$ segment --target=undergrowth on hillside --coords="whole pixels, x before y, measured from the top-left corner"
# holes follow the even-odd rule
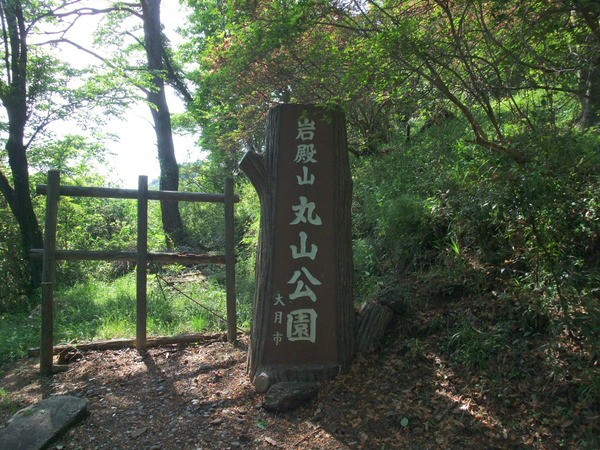
[[[179,268],[168,268],[155,275],[150,275],[148,282],[148,317],[147,328],[149,336],[167,336],[190,333],[225,331],[225,292],[222,271],[183,270]],[[97,340],[135,337],[136,309],[136,295],[135,274],[131,273],[111,281],[91,280],[64,287],[55,293],[55,343],[73,343]],[[29,348],[39,347],[40,309],[36,308],[28,315],[14,313],[0,316],[0,360],[4,361],[25,356]],[[239,326],[248,329],[251,311],[242,303],[238,308]]]

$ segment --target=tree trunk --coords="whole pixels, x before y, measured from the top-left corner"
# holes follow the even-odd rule
[[[26,31],[23,13],[19,0],[2,4],[1,12],[4,35],[7,40],[6,48],[11,50],[5,58],[11,62],[7,65],[6,80],[3,84],[0,96],[8,117],[8,138],[5,145],[12,177],[12,186],[6,176],[0,171],[0,189],[18,223],[20,232],[23,257],[29,261],[29,290],[39,287],[41,280],[41,262],[29,259],[29,249],[34,248],[41,248],[43,244],[43,237],[34,210],[32,202],[29,182],[28,163],[24,136],[27,119],[27,72],[28,50],[26,39]]]
[[[41,263],[29,257],[30,248],[43,248],[43,238],[31,199],[29,182],[28,165],[25,148],[19,141],[19,136],[14,136],[11,131],[6,147],[9,157],[9,163],[12,172],[13,188],[5,183],[0,183],[4,186],[1,190],[19,226],[23,258],[28,260],[29,276],[29,285],[26,293],[31,293],[34,289],[40,286],[41,280]]]
[[[163,44],[160,16],[160,0],[141,0],[143,14],[144,42],[147,58],[148,68],[153,77],[152,82],[153,86],[147,92],[147,99],[149,103],[157,140],[158,157],[161,171],[160,180],[160,190],[178,191],[179,185],[179,170],[175,155],[170,115],[165,92],[163,53]],[[161,201],[162,221],[164,231],[167,236],[167,247],[173,246],[177,247],[187,244],[186,236],[179,208],[178,203],[173,201]]]
[[[369,352],[381,342],[394,316],[394,313],[391,308],[376,302],[368,302],[363,305],[359,313],[357,337],[358,346],[357,350],[361,353]]]
[[[583,71],[582,77],[584,94],[582,98],[582,116],[580,122],[580,126],[585,129],[600,123],[600,55],[595,60],[589,63],[589,67]]]
[[[576,11],[580,14],[584,21],[587,25],[590,33],[586,38],[586,44],[590,46],[589,52],[591,56],[588,60],[584,62],[585,67],[581,69],[582,98],[582,115],[580,121],[580,126],[585,129],[600,124],[600,20],[600,8],[595,2],[575,2],[574,6]]]
[[[350,213],[352,184],[348,161],[344,117],[342,113],[305,105],[280,105],[269,112],[267,124],[266,152],[265,156],[249,151],[240,162],[241,169],[247,174],[257,191],[261,202],[261,217],[252,333],[249,360],[249,374],[257,390],[264,391],[271,384],[282,381],[311,381],[328,379],[349,368],[355,349],[355,317],[352,294],[353,275]],[[296,314],[304,314],[304,334],[295,334]],[[313,126],[314,137],[308,133],[300,140],[299,122]],[[300,152],[307,146],[316,149],[314,154]]]

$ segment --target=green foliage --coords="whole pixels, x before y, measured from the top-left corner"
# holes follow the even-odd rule
[[[58,290],[55,294],[55,343],[78,342],[96,339],[130,338],[135,336],[136,302],[135,274],[129,274],[111,281],[85,281]],[[222,283],[223,275],[203,276],[194,271],[193,278],[185,278],[180,282],[168,276],[185,295],[166,286],[151,275],[148,282],[148,335],[172,335],[196,332],[211,332],[224,330],[226,326],[222,319],[208,311],[215,311],[220,317],[225,317],[226,305],[225,290]],[[29,314],[21,312],[0,315],[0,359],[4,361],[25,356],[28,348],[39,346],[40,310],[38,306]],[[240,310],[241,323],[247,325],[250,319],[248,308],[241,305]]]
[[[234,192],[240,197],[240,202],[235,205],[235,244],[237,257],[236,270],[237,295],[240,310],[239,315],[242,323],[249,324],[251,313],[251,306],[253,298],[255,261],[260,219],[260,205],[255,191],[247,179],[236,176]],[[224,223],[224,212],[222,204],[202,203],[181,203],[181,209],[187,231],[191,237],[190,241],[199,243],[208,248],[210,252],[223,254],[225,246]],[[182,190],[210,193],[221,193],[224,189],[225,178],[231,175],[226,165],[216,163],[211,159],[202,162],[186,164],[181,167],[181,184]]]
[[[4,389],[0,387],[0,409],[4,410],[10,415],[15,414],[19,408],[20,410],[20,403],[17,401],[12,399],[9,393]]]
[[[28,275],[26,264],[22,257],[17,226],[14,217],[10,212],[5,202],[0,199],[0,275],[3,281],[3,288],[0,292],[0,315],[6,312],[18,310],[26,310],[29,303],[24,291],[24,287],[27,283]]]
[[[448,350],[452,357],[454,362],[479,370],[489,369],[494,363],[498,354],[510,345],[510,330],[506,329],[506,324],[502,323],[489,327],[489,329],[481,330],[477,329],[470,321],[465,319],[451,339],[448,345]]]
[[[94,170],[105,165],[110,154],[103,144],[81,135],[67,135],[59,139],[50,139],[44,140],[31,148],[28,155],[30,167],[33,173],[34,182],[42,183],[46,181],[42,178],[48,170],[59,170],[61,174],[61,180],[64,184],[73,183],[96,183],[104,181],[94,174]]]
[[[354,191],[353,218],[355,249],[357,253],[357,274],[382,274],[391,272],[399,276],[429,267],[442,249],[449,249],[451,218],[442,211],[448,196],[456,184],[445,168],[455,166],[459,160],[447,143],[461,136],[462,129],[459,122],[453,121],[434,134],[430,133],[419,136],[419,142],[408,144],[399,140],[386,146],[384,153],[374,157],[356,159],[353,163]],[[370,256],[364,253],[368,249]]]
[[[599,262],[597,248],[600,235],[597,198],[600,185],[598,151],[600,144],[597,133],[550,127],[546,134],[521,134],[528,147],[526,162],[519,164],[510,158],[492,154],[465,141],[465,126],[459,119],[449,119],[445,124],[422,128],[409,144],[398,139],[379,150],[379,155],[354,160],[355,197],[353,207],[356,290],[359,301],[385,295],[395,283],[414,301],[431,301],[500,292],[518,302],[522,326],[529,333],[539,332],[551,322],[556,327],[564,326],[583,337],[590,348],[599,345],[597,322],[600,312],[597,294]],[[487,357],[503,345],[510,331],[501,322],[496,329],[476,330],[466,323],[455,335],[451,349],[454,357],[473,367],[485,368],[493,361]]]
[[[212,251],[223,253],[225,246],[224,223],[224,211],[223,204],[199,202],[182,203],[180,207],[190,242],[196,242],[208,248]],[[225,181],[225,170],[203,162],[183,164],[180,169],[180,184],[181,190],[208,193],[223,193]]]
[[[260,203],[254,187],[246,180],[238,184],[237,192],[240,197],[240,203],[236,204],[236,237],[239,241],[236,247],[236,254],[238,258],[236,264],[236,284],[238,303],[238,319],[244,328],[250,328],[252,317],[252,307],[254,298],[256,259],[260,222]]]
[[[582,94],[600,90],[599,64],[600,46],[595,28],[600,12],[591,2],[566,2],[562,9],[549,2],[508,0],[503,2],[386,2],[266,1],[255,2],[187,0],[192,13],[183,48],[169,55],[195,92],[186,112],[175,119],[179,128],[203,131],[199,143],[207,158],[181,167],[181,190],[222,193],[225,177],[237,173],[237,163],[244,151],[263,149],[265,114],[277,102],[310,102],[339,105],[346,111],[354,188],[352,211],[356,301],[361,302],[393,294],[410,305],[471,298],[501,298],[514,315],[480,323],[470,317],[459,322],[446,348],[453,360],[477,370],[488,370],[502,353],[534,336],[560,336],[564,329],[587,349],[598,348],[600,311],[600,149],[598,96]],[[131,268],[65,265],[59,272],[68,317],[82,317],[82,322],[63,320],[61,339],[132,335],[132,276],[110,283],[86,283],[86,270],[106,280]],[[134,249],[135,204],[91,199],[62,199],[59,236],[61,248]],[[236,177],[236,190],[242,201],[236,205],[237,275],[240,318],[245,327],[251,320],[255,257],[261,209],[253,188],[244,177]],[[102,148],[79,137],[72,136],[30,148],[30,162],[37,172],[59,167],[70,184],[101,185],[105,182],[90,170]],[[222,326],[168,289],[163,293],[152,289],[150,331],[167,334]],[[139,86],[148,86],[149,73],[137,70],[143,49],[130,35],[113,32],[126,17],[122,10],[109,16],[97,39],[112,48],[114,72]],[[181,209],[192,242],[219,254],[224,248],[222,205],[183,203]],[[49,57],[41,52],[31,58],[32,91],[41,112],[47,110],[52,90],[67,95],[68,66],[48,72]],[[15,223],[1,220],[0,267],[10,287],[19,285],[23,270],[15,244]],[[185,292],[205,298],[218,309],[223,307],[223,271],[204,267],[205,280]],[[121,86],[116,77],[103,74],[69,97],[90,101],[96,93]],[[11,316],[2,324],[7,342],[14,342],[17,327],[29,328],[30,320]],[[158,209],[153,209],[150,247],[162,248]],[[585,372],[586,396],[598,392],[597,370]],[[18,311],[19,295],[1,297],[2,313]],[[169,268],[169,277],[183,269]],[[1,219],[9,214],[0,204]]]
[[[0,314],[0,358],[4,361],[6,361],[26,356],[28,348],[39,346],[39,331],[40,325],[39,312],[34,312],[30,314],[21,310],[20,312],[13,312],[5,314]]]
[[[58,210],[57,248],[81,250],[134,250],[136,241],[136,203],[129,200],[122,200],[63,196],[60,200]],[[31,150],[30,166],[36,171],[32,176],[32,184],[46,184],[46,172],[52,169],[61,171],[61,185],[70,186],[83,186],[106,187],[110,184],[98,169],[105,163],[109,153],[103,145],[80,136],[68,135],[62,139],[49,142],[43,146],[36,146]],[[58,283],[70,285],[87,278],[90,273],[95,277],[106,278],[119,273],[127,269],[127,264],[111,264],[103,262],[83,263],[77,261],[61,263],[58,270]],[[41,196],[37,198],[36,209],[40,218],[45,216],[45,197]],[[151,205],[150,216],[156,216],[155,205]],[[155,239],[155,233],[151,233],[151,239]]]

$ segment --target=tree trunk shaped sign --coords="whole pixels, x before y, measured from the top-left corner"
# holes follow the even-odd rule
[[[261,202],[261,218],[253,324],[249,361],[250,377],[258,390],[263,390],[275,382],[296,380],[313,381],[328,379],[349,367],[355,349],[355,319],[352,294],[353,272],[351,240],[351,210],[352,182],[349,168],[344,117],[342,112],[309,105],[286,105],[275,106],[269,113],[267,121],[266,152],[261,155],[249,151],[240,162],[241,169],[247,174],[257,191]]]

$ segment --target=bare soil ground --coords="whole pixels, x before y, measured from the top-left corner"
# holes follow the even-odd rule
[[[465,305],[455,305],[414,314],[396,327],[397,331],[379,351],[358,357],[350,372],[322,385],[318,399],[291,413],[272,415],[262,408],[263,396],[256,393],[246,375],[246,337],[239,349],[222,342],[182,347],[165,347],[151,350],[143,357],[135,350],[88,352],[67,371],[49,380],[39,378],[37,359],[24,359],[6,366],[0,384],[6,393],[0,412],[0,423],[4,423],[15,410],[54,394],[71,394],[88,398],[90,415],[53,445],[53,449],[349,449],[421,449],[454,448],[490,449],[521,448],[593,448],[594,436],[600,429],[600,413],[597,400],[578,401],[568,381],[547,378],[538,347],[532,346],[532,359],[520,362],[523,375],[510,382],[488,379],[453,364],[441,350],[441,342],[449,337],[434,323],[464,310]]]

